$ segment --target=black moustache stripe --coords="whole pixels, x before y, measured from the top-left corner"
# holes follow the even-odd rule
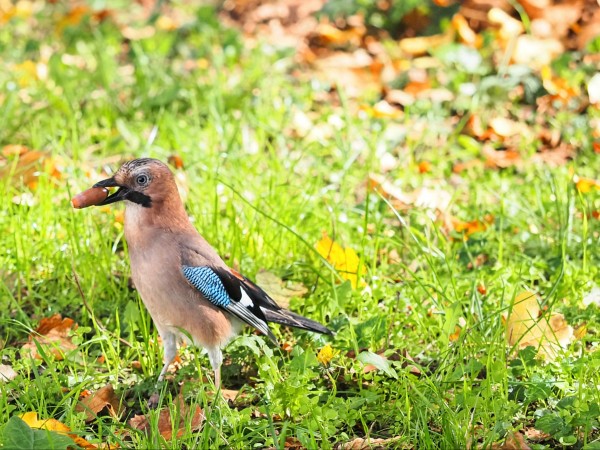
[[[148,196],[140,192],[136,191],[131,191],[126,194],[126,199],[147,208],[151,207],[152,201],[151,197]]]

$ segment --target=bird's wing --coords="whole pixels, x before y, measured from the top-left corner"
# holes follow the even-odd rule
[[[207,265],[198,266],[182,265],[182,272],[187,281],[194,287],[210,302],[214,305],[234,315],[246,323],[252,326],[268,337],[277,345],[277,340],[269,328],[264,314],[259,304],[254,299],[252,293],[246,290],[243,282],[244,278],[240,279],[227,268],[218,267]]]

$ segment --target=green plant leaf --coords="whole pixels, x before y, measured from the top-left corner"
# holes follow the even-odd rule
[[[70,447],[74,447],[74,441],[65,435],[47,430],[30,428],[21,418],[14,416],[9,419],[4,429],[2,435],[2,441],[4,448],[18,450],[39,450],[46,449],[61,450]]]
[[[370,364],[390,377],[397,379],[397,375],[396,371],[392,368],[389,361],[383,357],[375,353],[368,351],[366,351],[359,354],[357,358],[360,362],[366,365]]]

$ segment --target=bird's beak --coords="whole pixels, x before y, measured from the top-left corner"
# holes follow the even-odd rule
[[[106,199],[96,205],[99,206],[106,205],[120,201],[125,200],[127,195],[130,191],[129,189],[123,186],[119,185],[113,177],[103,180],[95,184],[93,187],[100,187],[104,188],[115,187],[120,187],[117,191],[107,197]]]

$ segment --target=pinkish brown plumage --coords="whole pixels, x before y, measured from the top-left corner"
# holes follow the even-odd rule
[[[331,335],[331,330],[316,322],[281,308],[261,289],[249,280],[230,269],[190,222],[179,195],[173,174],[165,164],[155,159],[145,158],[127,162],[110,178],[95,184],[96,188],[119,187],[118,191],[106,198],[101,205],[125,200],[125,235],[128,245],[133,280],[162,338],[164,349],[164,365],[158,379],[163,379],[169,365],[176,356],[177,340],[191,338],[192,343],[206,349],[215,374],[215,387],[220,387],[221,349],[237,334],[244,323],[251,325],[276,342],[267,322],[274,322]]]

